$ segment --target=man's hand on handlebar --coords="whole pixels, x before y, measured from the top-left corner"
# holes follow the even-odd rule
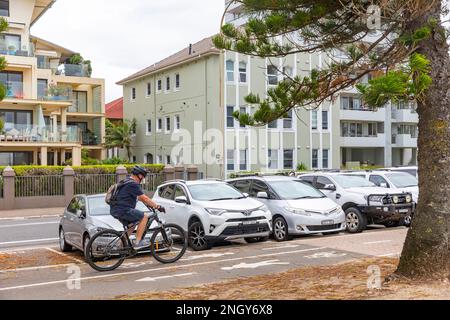
[[[160,206],[159,205],[157,209],[159,212],[166,213],[166,211],[164,207]]]

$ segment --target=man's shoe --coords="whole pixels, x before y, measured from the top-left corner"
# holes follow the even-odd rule
[[[135,242],[137,241],[133,241],[133,248],[136,250],[138,250],[146,248],[150,246],[150,245],[149,241],[145,240],[142,240],[138,243]]]

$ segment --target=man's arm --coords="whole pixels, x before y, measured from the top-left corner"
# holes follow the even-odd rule
[[[154,209],[158,209],[160,206],[158,205],[152,200],[147,196],[144,194],[140,195],[142,196],[138,196],[138,200],[142,202],[146,205]]]

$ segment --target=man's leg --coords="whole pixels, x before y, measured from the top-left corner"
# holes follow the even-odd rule
[[[140,222],[137,229],[136,238],[136,243],[139,243],[142,239],[142,237],[145,231],[148,220],[148,219],[147,215],[144,215],[144,216]]]

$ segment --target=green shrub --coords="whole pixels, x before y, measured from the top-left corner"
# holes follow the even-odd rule
[[[122,159],[119,157],[111,157],[113,158],[109,158],[102,161],[102,164],[105,165],[122,164],[129,164],[128,160]]]
[[[297,165],[297,171],[306,171],[308,170],[306,165],[303,163],[301,163]]]

